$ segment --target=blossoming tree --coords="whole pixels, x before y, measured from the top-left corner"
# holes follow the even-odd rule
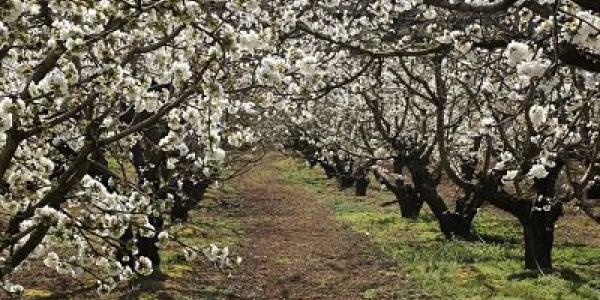
[[[3,289],[13,292],[21,290],[20,285],[9,283],[10,274],[17,271],[32,258],[47,256],[45,264],[63,274],[78,276],[89,274],[98,279],[98,292],[109,292],[119,281],[153,272],[153,262],[133,241],[143,238],[151,238],[160,245],[172,238],[155,220],[166,213],[177,193],[167,187],[181,187],[184,181],[209,182],[227,175],[227,151],[242,151],[258,139],[248,125],[261,121],[262,113],[254,108],[253,92],[247,92],[242,99],[238,87],[255,85],[251,72],[243,70],[252,67],[253,54],[244,31],[254,26],[256,14],[260,14],[254,3],[228,3],[220,1],[92,1],[15,1],[0,3],[0,116],[0,204],[7,219],[2,221],[3,238],[0,242],[0,277]],[[75,248],[74,254],[56,254],[53,249],[67,243]],[[136,168],[136,174],[126,173],[127,166]]]
[[[364,186],[367,168],[373,165],[378,178],[396,194],[399,204],[412,204],[406,215],[416,216],[424,202],[433,210],[445,235],[468,237],[472,232],[471,222],[485,201],[513,214],[524,227],[525,268],[543,271],[550,269],[554,225],[566,203],[575,202],[586,214],[600,222],[593,205],[600,196],[598,93],[600,6],[593,0],[479,0],[432,0],[222,1],[218,0],[54,1],[11,0],[0,3],[0,205],[5,218],[0,229],[5,233],[0,241],[0,278],[4,289],[15,292],[21,288],[7,279],[31,258],[44,257],[47,266],[74,277],[86,273],[98,278],[100,292],[109,292],[121,280],[152,273],[158,262],[155,247],[174,237],[161,229],[167,215],[182,220],[209,183],[229,176],[230,167],[239,168],[244,153],[255,153],[256,142],[278,143],[286,139],[339,176],[342,187],[358,179]],[[441,199],[436,187],[445,179],[463,192],[457,199]],[[74,255],[59,255],[51,250],[67,243],[77,248]],[[212,247],[206,253],[213,261],[226,254]],[[454,211],[449,210],[447,201],[456,203]]]

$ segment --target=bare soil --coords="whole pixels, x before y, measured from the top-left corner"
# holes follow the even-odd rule
[[[333,219],[331,210],[322,202],[301,190],[297,190],[278,179],[271,159],[267,160],[254,170],[239,179],[240,202],[241,208],[239,217],[243,227],[245,242],[240,252],[246,255],[239,274],[235,276],[234,299],[361,299],[365,298],[382,299],[420,299],[427,298],[410,282],[393,261],[384,258],[376,247],[371,245],[367,236],[355,233],[339,224]]]

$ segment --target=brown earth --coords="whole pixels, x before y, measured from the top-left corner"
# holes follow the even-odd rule
[[[368,237],[356,233],[336,223],[329,208],[322,202],[278,179],[271,159],[267,160],[259,167],[239,179],[239,186],[241,210],[240,221],[243,225],[245,243],[239,253],[244,253],[245,258],[239,274],[235,276],[234,299],[359,299],[363,298],[384,299],[422,299],[426,297],[415,288],[392,261],[384,258],[369,242]]]

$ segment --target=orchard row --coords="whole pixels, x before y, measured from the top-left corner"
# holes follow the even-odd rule
[[[321,164],[331,176],[338,176],[342,185],[358,184],[361,193],[366,189],[370,172],[394,193],[405,217],[415,217],[425,203],[430,208],[447,238],[472,238],[472,221],[485,202],[513,214],[524,227],[525,267],[543,272],[552,268],[551,253],[554,226],[566,204],[574,203],[597,222],[600,218],[594,207],[600,197],[598,72],[600,68],[600,5],[588,0],[498,0],[494,1],[410,0],[294,0],[221,0],[55,1],[11,0],[0,4],[0,228],[0,278],[4,290],[17,294],[23,287],[10,279],[38,260],[61,274],[97,279],[99,293],[108,293],[121,282],[160,270],[159,248],[178,244],[190,260],[202,251],[208,259],[226,266],[234,263],[224,248],[196,249],[177,238],[176,227],[202,199],[207,187],[237,175],[275,146],[283,145],[301,152],[310,162]],[[436,188],[444,181],[463,190],[458,199],[442,199]]]

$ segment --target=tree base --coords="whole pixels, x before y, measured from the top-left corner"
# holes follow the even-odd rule
[[[403,218],[416,219],[420,214],[424,202],[418,197],[413,193],[408,194],[410,195],[405,195],[404,199],[400,199],[399,203],[401,215]]]
[[[552,263],[552,258],[551,254],[554,240],[554,220],[549,216],[550,212],[533,212],[528,220],[522,223],[524,231],[525,255],[525,269],[544,273],[551,272],[553,268]]]
[[[360,179],[356,179],[355,186],[355,195],[358,196],[366,196],[367,192],[367,189],[370,181],[368,179],[364,178],[358,178]]]
[[[455,237],[459,237],[466,240],[473,240],[474,238],[472,231],[472,223],[466,220],[458,214],[447,211],[443,213],[439,220],[440,226],[442,231],[446,238],[450,239]]]
[[[354,178],[351,176],[347,175],[343,175],[339,177],[338,181],[338,185],[340,190],[344,190],[353,186],[354,184]]]

